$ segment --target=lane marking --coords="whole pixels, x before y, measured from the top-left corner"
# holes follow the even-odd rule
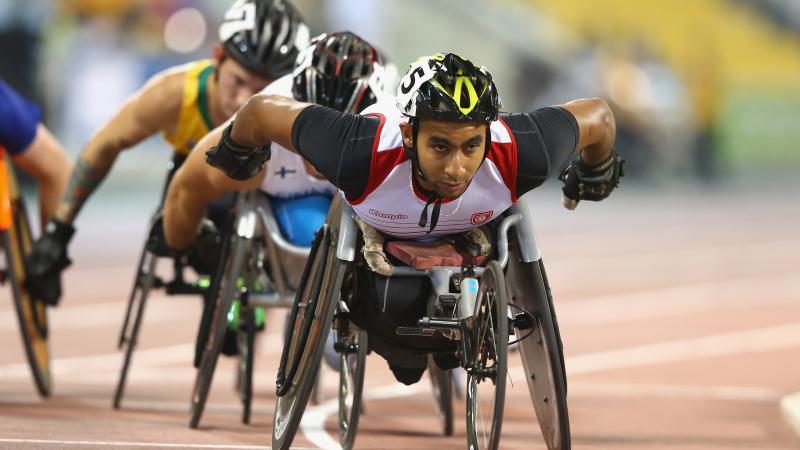
[[[338,414],[338,397],[307,409],[304,413],[300,425],[300,430],[306,438],[320,448],[328,450],[341,450],[342,448],[337,440],[326,430],[324,425],[329,415]],[[372,400],[380,400],[411,396],[425,390],[420,382],[411,386],[395,383],[364,391],[363,401]]]
[[[566,359],[566,366],[568,375],[584,374],[606,370],[636,367],[680,361],[733,355],[743,353],[754,353],[800,346],[800,322],[790,324],[722,334],[685,339],[575,356]]]
[[[74,446],[90,446],[113,447],[134,447],[157,448],[183,448],[206,449],[213,449],[217,448],[224,449],[256,449],[263,450],[266,446],[253,445],[231,444],[202,444],[180,443],[152,443],[136,442],[112,441],[63,440],[29,439],[0,438],[0,443],[19,444],[33,444],[63,446],[67,445]]]
[[[780,404],[781,409],[784,419],[799,437],[800,435],[800,391],[786,396],[781,399]]]

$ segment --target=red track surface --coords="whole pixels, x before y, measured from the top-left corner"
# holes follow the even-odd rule
[[[567,358],[570,415],[574,448],[609,449],[800,449],[800,441],[781,420],[778,398],[800,388],[800,237],[797,233],[800,211],[789,190],[749,193],[745,188],[701,195],[638,193],[634,185],[601,205],[582,205],[572,214],[556,206],[557,192],[543,190],[533,198],[542,214],[536,228],[553,290]],[[24,358],[7,289],[0,294],[0,448],[108,448],[143,447],[248,448],[268,445],[274,398],[274,374],[279,347],[280,313],[271,315],[257,355],[254,423],[246,427],[239,422],[240,408],[234,389],[234,365],[228,358],[219,365],[208,407],[199,430],[189,430],[187,413],[194,374],[190,361],[200,306],[198,298],[153,296],[148,306],[139,352],[135,354],[122,410],[111,410],[111,398],[122,359],[115,347],[145,219],[95,222],[83,219],[73,251],[76,263],[65,278],[66,298],[51,314],[52,355],[55,373],[54,397],[41,400],[35,392]],[[426,378],[413,389],[398,389],[381,358],[370,356],[365,408],[355,446],[370,449],[465,448],[464,406],[458,403],[455,437],[442,437]],[[501,449],[544,449],[517,355],[513,354]],[[294,443],[299,447],[317,447],[335,435],[334,407],[309,407],[304,428]],[[326,377],[326,399],[333,399],[336,378],[330,370]]]

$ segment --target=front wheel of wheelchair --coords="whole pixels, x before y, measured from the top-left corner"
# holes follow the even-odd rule
[[[39,394],[43,396],[49,396],[52,389],[49,353],[47,311],[44,302],[34,299],[28,292],[24,285],[26,274],[24,263],[25,256],[31,251],[32,241],[30,226],[25,208],[21,199],[14,199],[12,203],[12,224],[10,228],[2,233],[2,243],[6,256],[8,277],[10,281],[14,303],[27,359]]]
[[[246,424],[250,423],[253,390],[253,374],[255,347],[256,326],[255,319],[255,309],[249,305],[244,310],[244,329],[237,332],[237,344],[239,355],[238,374],[239,384],[238,382],[239,393],[243,408],[242,417],[242,423]],[[248,302],[242,302],[245,306]]]
[[[340,436],[340,444],[344,450],[350,450],[354,444],[360,416],[368,347],[367,333],[363,331],[350,330],[349,334],[338,338],[337,342],[341,344],[340,363],[340,374],[338,402],[339,401],[338,417]]]
[[[234,297],[241,294],[238,285],[238,278],[245,260],[246,252],[249,241],[235,235],[231,239],[235,240],[230,246],[223,244],[220,260],[224,262],[216,273],[209,293],[212,297],[209,305],[213,310],[210,315],[211,320],[209,324],[208,337],[205,342],[192,393],[190,428],[197,428],[204,410],[216,366],[222,347],[228,325],[227,315]],[[244,385],[248,382],[243,379]]]
[[[503,418],[507,369],[508,322],[506,285],[502,267],[495,261],[491,261],[487,266],[480,280],[475,313],[469,335],[461,337],[464,342],[466,367],[468,375],[466,400],[467,408],[467,436],[469,449],[498,449]]]
[[[272,437],[272,448],[278,450],[289,449],[296,433],[316,379],[328,334],[332,324],[334,313],[347,264],[336,257],[335,248],[331,243],[330,230],[326,224],[322,226],[312,246],[289,318],[290,322],[281,358],[276,385],[278,397],[275,408]]]
[[[451,371],[445,371],[439,368],[433,360],[432,356],[428,356],[428,370],[431,382],[433,395],[442,425],[443,432],[445,436],[452,436],[454,431],[453,395],[454,391]]]

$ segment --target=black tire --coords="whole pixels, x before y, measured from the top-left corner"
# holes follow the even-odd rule
[[[255,323],[254,310],[247,302],[243,301],[242,304],[245,315],[244,319],[244,329],[238,332],[237,337],[239,352],[239,381],[240,398],[243,404],[242,421],[243,424],[250,424],[253,389],[253,376],[255,345],[256,327]]]
[[[147,299],[154,282],[156,265],[158,258],[147,249],[147,243],[145,243],[140,259],[129,299],[126,313],[118,344],[120,348],[125,347],[125,353],[122,366],[113,399],[113,409],[119,409],[126,385],[128,373],[133,355],[138,339]],[[133,320],[129,319],[132,312],[134,315]]]
[[[508,322],[506,285],[502,268],[497,261],[492,261],[486,267],[480,280],[478,294],[476,301],[477,311],[468,340],[469,347],[465,351],[468,375],[466,400],[467,408],[467,432],[468,446],[469,450],[486,449],[493,450],[498,449],[503,419],[507,368]],[[488,409],[482,406],[488,399]]]
[[[452,436],[454,432],[454,418],[453,397],[454,391],[451,371],[444,371],[438,367],[431,356],[428,357],[428,370],[432,388],[432,392],[439,417],[441,421],[443,432],[445,436]]]
[[[338,395],[339,404],[338,417],[340,436],[340,444],[344,450],[352,449],[355,441],[361,410],[368,345],[368,337],[365,331],[350,330],[349,336],[339,341],[347,345],[355,345],[356,349],[354,353],[341,352],[340,357],[341,366],[340,371]]]
[[[209,305],[213,310],[208,336],[197,373],[192,393],[190,428],[197,428],[201,419],[210,389],[214,373],[225,336],[227,325],[227,313],[235,295],[238,295],[237,286],[237,280],[244,262],[249,241],[241,238],[234,234],[227,239],[234,241],[228,246],[225,241],[219,259],[225,263],[215,276],[212,285],[213,302]]]
[[[321,238],[313,245],[290,317],[291,322],[294,326],[289,327],[290,333],[285,339],[277,386],[278,396],[275,409],[272,437],[272,448],[276,450],[288,450],[293,440],[317,377],[326,339],[331,326],[347,264],[337,259],[335,247],[331,242],[329,228],[324,224],[319,233]]]
[[[25,256],[31,251],[32,239],[27,213],[22,198],[12,199],[12,225],[9,229],[2,232],[2,244],[5,251],[7,266],[15,308],[26,356],[37,390],[41,396],[49,396],[52,389],[49,352],[47,310],[44,302],[35,300],[24,287],[26,274],[24,263]]]
[[[531,397],[543,437],[549,450],[570,450],[571,440],[567,401],[567,388],[562,347],[549,288],[542,261],[523,263],[516,267],[509,265],[509,273],[516,272],[512,295],[517,300],[517,304],[533,314],[533,330],[517,330],[517,337],[520,338],[531,332],[530,336],[519,342],[519,352],[522,358]]]

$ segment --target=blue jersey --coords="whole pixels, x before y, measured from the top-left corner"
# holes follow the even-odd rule
[[[29,147],[36,135],[36,129],[41,117],[41,111],[39,107],[19,95],[4,82],[0,79],[0,144],[11,154],[19,154]]]

